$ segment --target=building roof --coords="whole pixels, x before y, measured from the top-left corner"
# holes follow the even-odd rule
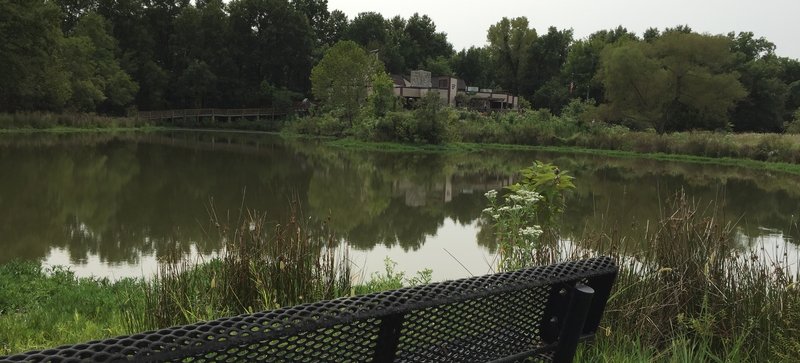
[[[395,86],[404,87],[406,87],[410,85],[410,81],[406,80],[404,76],[397,74],[392,74],[391,77],[393,82]]]

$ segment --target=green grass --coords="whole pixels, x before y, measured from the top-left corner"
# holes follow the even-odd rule
[[[667,161],[675,161],[696,164],[702,164],[743,167],[752,169],[774,171],[800,175],[800,164],[764,161],[749,159],[725,157],[712,157],[683,154],[653,153],[615,150],[593,149],[570,146],[543,146],[503,144],[454,143],[439,145],[406,144],[390,142],[373,142],[350,139],[340,139],[325,142],[326,145],[348,149],[357,150],[405,153],[458,153],[475,152],[485,150],[545,151],[546,152],[583,154],[622,158],[634,158]]]
[[[29,128],[0,129],[0,134],[22,134],[45,133],[60,134],[83,133],[108,132],[149,132],[170,131],[167,127],[155,126],[127,127],[90,127],[84,128],[80,127],[58,126],[60,127],[43,128],[45,129]]]
[[[13,262],[0,266],[0,354],[10,354],[29,350],[46,348],[124,334],[131,330],[125,311],[139,304],[141,296],[134,293],[141,284],[138,280],[124,280],[112,283],[104,279],[77,278],[72,272],[62,267],[46,268],[35,262]]]

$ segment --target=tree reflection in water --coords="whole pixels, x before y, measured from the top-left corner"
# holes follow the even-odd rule
[[[741,168],[636,159],[609,158],[589,155],[497,150],[457,153],[400,153],[354,150],[326,146],[322,141],[282,139],[274,135],[233,133],[170,132],[141,134],[5,135],[0,138],[0,203],[0,241],[4,249],[0,263],[15,259],[45,259],[54,248],[66,251],[72,264],[79,265],[95,257],[104,265],[137,265],[141,256],[160,256],[170,249],[207,255],[219,250],[220,243],[203,231],[210,230],[207,210],[212,201],[218,212],[226,211],[234,218],[243,207],[266,211],[274,222],[284,218],[290,197],[297,196],[306,215],[321,225],[327,221],[339,237],[358,250],[371,250],[377,245],[413,253],[440,233],[447,219],[465,228],[476,225],[481,229],[473,239],[457,242],[465,249],[489,255],[495,249],[489,228],[479,219],[486,202],[482,193],[513,183],[514,173],[536,160],[551,162],[575,176],[577,188],[569,197],[562,225],[563,236],[572,239],[590,231],[621,231],[634,238],[652,221],[660,218],[660,207],[680,188],[697,201],[720,204],[727,220],[736,221],[744,240],[779,235],[785,240],[800,241],[797,222],[800,211],[800,177]],[[435,273],[437,261],[429,262]]]

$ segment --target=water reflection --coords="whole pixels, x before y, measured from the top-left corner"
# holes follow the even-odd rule
[[[386,253],[399,262],[414,261],[400,267],[414,272],[416,265],[434,268],[435,278],[447,278],[485,272],[495,247],[479,217],[485,203],[483,192],[512,184],[514,172],[538,159],[553,162],[576,177],[577,190],[570,196],[563,229],[567,238],[576,239],[588,230],[622,231],[634,238],[648,229],[648,222],[660,219],[661,208],[679,188],[705,206],[713,201],[723,208],[723,219],[735,222],[744,239],[799,241],[800,190],[796,176],[729,167],[579,155],[509,151],[488,151],[469,153],[381,153],[327,147],[318,141],[284,140],[271,135],[238,133],[175,132],[171,133],[72,135],[7,135],[0,137],[0,246],[4,248],[0,263],[19,258],[93,267],[85,273],[119,276],[123,270],[136,271],[174,250],[206,256],[220,249],[208,220],[211,207],[224,218],[235,219],[242,208],[265,209],[276,222],[284,218],[289,199],[297,197],[306,215],[327,222],[357,251],[355,259],[365,259],[367,272],[380,269]]]

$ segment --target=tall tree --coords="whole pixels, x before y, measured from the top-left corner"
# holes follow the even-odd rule
[[[211,0],[197,4],[197,7],[189,6],[183,9],[174,20],[174,30],[170,42],[170,48],[174,56],[171,73],[175,78],[173,82],[184,84],[190,79],[192,84],[202,85],[202,90],[196,93],[185,89],[181,86],[173,87],[170,98],[176,107],[192,107],[198,103],[204,106],[223,107],[230,107],[238,102],[230,96],[235,93],[235,81],[238,77],[236,71],[236,64],[230,54],[230,42],[231,36],[229,20],[225,10],[225,4],[220,0]],[[202,76],[208,79],[198,79]]]
[[[419,68],[431,59],[435,59],[439,57],[450,58],[454,53],[452,45],[448,42],[446,34],[441,32],[436,32],[436,26],[432,19],[425,15],[420,16],[417,12],[406,21],[404,32],[408,38],[408,43],[403,45],[401,49],[407,68]]]
[[[97,0],[54,0],[61,10],[62,14],[62,29],[65,34],[70,34],[75,26],[77,25],[78,21],[84,14],[96,11],[97,7]]]
[[[327,109],[339,109],[351,121],[366,101],[369,87],[376,76],[384,72],[384,67],[374,55],[368,53],[353,41],[340,41],[328,50],[322,60],[312,70],[311,74],[312,90],[315,98],[323,103]]]
[[[608,45],[637,40],[635,35],[622,26],[613,29],[597,31],[585,39],[579,40],[571,45],[562,72],[563,76],[569,83],[569,93],[571,98],[583,98],[587,100],[592,99],[599,104],[604,98],[604,91],[602,83],[595,77],[600,67],[600,57],[603,50]]]
[[[369,50],[380,50],[388,43],[389,37],[387,30],[386,20],[381,14],[374,12],[361,12],[353,19],[349,25],[346,33],[344,39],[353,41],[358,44]]]
[[[98,0],[97,13],[107,20],[113,25],[112,32],[121,51],[120,62],[123,69],[126,73],[130,74],[139,87],[135,102],[139,109],[164,109],[170,106],[167,100],[167,89],[170,83],[170,74],[167,62],[156,54],[164,57],[170,54],[166,49],[169,44],[168,40],[159,41],[157,34],[170,35],[171,29],[158,30],[153,27],[157,24],[161,24],[165,20],[172,20],[159,15],[161,10],[156,9],[156,4],[150,4],[148,0]]]
[[[307,17],[306,18],[314,33],[317,44],[323,44],[327,35],[329,21],[331,14],[328,9],[328,0],[292,0],[291,2],[295,9]]]
[[[605,49],[603,53],[600,77],[606,89],[606,96],[612,106],[626,121],[653,127],[659,132],[692,129],[713,129],[728,127],[729,112],[738,101],[747,95],[738,79],[738,75],[730,70],[734,57],[730,50],[730,41],[726,37],[670,32],[651,43],[629,42]]]
[[[339,10],[332,10],[327,20],[323,25],[323,32],[321,36],[322,45],[331,46],[340,40],[346,33],[349,22],[346,14]]]
[[[538,37],[531,46],[526,73],[525,82],[521,89],[521,94],[529,97],[533,96],[531,100],[534,108],[548,108],[555,113],[559,113],[562,107],[569,101],[569,81],[567,77],[562,77],[561,71],[567,59],[570,46],[573,40],[573,33],[571,29],[559,31],[556,27],[550,27],[547,33]],[[546,85],[546,89],[541,89]]]
[[[232,36],[231,55],[237,62],[239,85],[237,94],[242,106],[259,104],[258,93],[263,81],[278,87],[284,87],[292,91],[306,92],[309,88],[308,74],[311,68],[312,53],[314,41],[314,34],[305,16],[296,10],[286,0],[236,0],[229,3],[230,19]]]
[[[59,9],[53,2],[40,0],[0,1],[0,71],[0,111],[14,111],[28,109],[41,109],[58,110],[70,96],[70,89],[67,78],[58,57],[59,45],[62,38]]]
[[[453,68],[458,77],[462,78],[470,86],[476,86],[482,88],[488,88],[493,87],[494,77],[493,72],[494,68],[491,63],[491,57],[488,49],[484,47],[479,48],[474,46],[467,49],[463,49],[453,57]]]
[[[498,84],[502,87],[518,95],[522,85],[531,46],[537,37],[535,29],[529,28],[529,23],[527,17],[521,17],[510,19],[504,17],[501,21],[491,26],[488,31],[487,38],[494,65],[497,67]]]
[[[117,48],[115,39],[109,34],[110,26],[105,19],[95,13],[86,13],[80,18],[75,26],[72,36],[65,39],[62,46],[65,69],[69,76],[71,82],[72,96],[69,100],[70,107],[82,111],[92,112],[97,110],[119,114],[133,101],[139,86],[122,70],[116,55]]]
[[[783,74],[781,78],[784,83],[788,85],[789,88],[787,96],[785,108],[786,110],[784,118],[787,121],[792,120],[796,110],[800,109],[800,60],[781,57],[779,60],[782,64]]]
[[[741,32],[737,35],[729,32],[728,37],[731,41],[731,49],[736,57],[735,66],[740,75],[740,80],[747,91],[747,96],[738,102],[732,114],[732,122],[735,131],[780,131],[783,127],[785,112],[786,101],[789,90],[789,86],[780,79],[783,74],[783,65],[774,54],[775,45],[764,38],[756,38],[752,32]]]

